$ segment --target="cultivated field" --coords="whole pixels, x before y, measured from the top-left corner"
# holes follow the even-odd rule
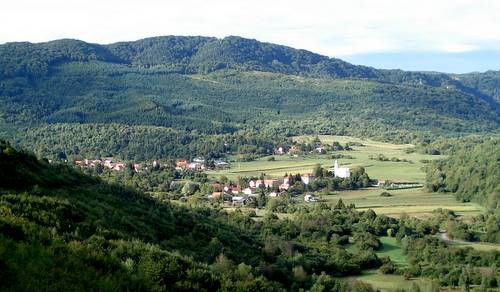
[[[339,163],[350,167],[359,166],[364,166],[371,178],[377,179],[400,180],[407,180],[421,182],[425,181],[425,174],[422,168],[424,165],[423,160],[430,160],[442,158],[442,156],[430,155],[426,155],[414,153],[406,154],[405,150],[414,146],[410,145],[399,145],[368,140],[363,140],[358,138],[343,136],[318,136],[323,144],[330,144],[334,141],[340,142],[343,145],[348,142],[356,142],[361,143],[365,146],[354,146],[352,151],[336,151],[335,154],[340,154],[352,156],[352,159],[339,159]],[[230,179],[235,179],[239,176],[260,176],[261,172],[273,177],[280,177],[287,173],[302,173],[311,172],[315,165],[318,164],[328,168],[332,167],[334,161],[329,154],[321,155],[311,154],[306,156],[292,157],[288,155],[278,156],[274,156],[276,161],[268,161],[268,157],[263,157],[255,161],[247,162],[232,162],[232,169],[208,172],[209,175],[215,177],[226,176]],[[368,156],[382,154],[389,158],[396,157],[400,159],[406,159],[411,162],[397,162],[370,160]],[[301,142],[312,138],[311,137],[301,136],[293,138]]]
[[[433,291],[429,289],[432,285],[431,280],[422,278],[414,278],[409,280],[405,280],[403,276],[399,275],[387,275],[379,273],[378,270],[369,270],[364,272],[358,276],[348,277],[348,279],[353,279],[362,281],[370,284],[378,291],[401,291],[401,289],[408,291],[416,291],[411,289],[416,286],[420,287],[420,291]],[[450,289],[445,289],[441,291],[453,291]]]
[[[413,145],[399,145],[343,136],[318,136],[323,144],[331,144],[336,141],[344,145],[348,142],[355,142],[363,144],[363,146],[353,146],[351,151],[335,151],[336,154],[350,155],[352,159],[339,159],[339,163],[348,167],[363,166],[370,177],[377,179],[414,181],[422,184],[425,180],[424,161],[443,158],[445,156],[433,155],[426,155],[415,153],[406,153],[406,150],[413,147]],[[354,203],[359,210],[371,208],[378,214],[384,214],[397,217],[404,213],[419,217],[427,217],[431,215],[432,211],[438,208],[444,208],[454,210],[457,214],[467,217],[478,214],[483,211],[482,207],[473,203],[459,203],[451,194],[429,193],[422,188],[397,190],[390,190],[392,197],[381,197],[380,193],[384,190],[377,188],[370,188],[354,191],[343,191],[323,197],[326,202],[335,203],[340,197],[347,204]],[[293,157],[286,155],[281,156],[275,155],[275,161],[269,161],[267,156],[254,161],[248,162],[233,162],[231,169],[207,172],[209,176],[216,177],[226,176],[233,181],[238,177],[252,176],[257,177],[262,173],[275,178],[280,178],[286,173],[302,173],[311,172],[317,163],[327,168],[332,167],[334,161],[329,154],[321,155],[313,154],[303,156]],[[398,162],[371,160],[369,156],[373,156],[381,154],[389,158],[395,157],[407,160],[411,162]],[[313,138],[309,136],[300,136],[293,139],[304,142]],[[301,198],[300,202],[304,204]]]
[[[473,203],[462,203],[457,201],[451,194],[435,193],[428,193],[422,188],[395,190],[387,191],[393,196],[389,197],[383,197],[379,195],[385,190],[377,188],[369,188],[360,190],[335,192],[333,195],[323,196],[322,199],[328,202],[335,203],[341,198],[347,204],[354,203],[358,209],[363,210],[368,209],[372,209],[378,214],[384,214],[397,217],[403,213],[418,217],[427,217],[431,215],[432,211],[438,208],[450,209],[455,211],[458,215],[471,216],[481,213],[483,209],[480,205]]]

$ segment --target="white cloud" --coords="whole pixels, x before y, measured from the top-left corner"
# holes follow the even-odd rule
[[[500,18],[496,15],[500,8],[500,1],[476,0],[427,0],[411,1],[407,0],[295,1],[286,1],[186,0],[180,1],[82,0],[67,1],[59,0],[32,1],[26,0],[4,0],[0,12],[0,42],[17,41],[44,41],[61,38],[76,38],[92,42],[107,43],[161,35],[202,35],[222,37],[229,35],[238,35],[310,50],[332,56],[344,56],[362,53],[401,51],[428,51],[461,52],[479,49],[500,50]]]

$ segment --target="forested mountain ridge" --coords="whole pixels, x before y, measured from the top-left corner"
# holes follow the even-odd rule
[[[227,68],[253,70],[301,75],[308,74],[316,76],[347,77],[354,77],[365,78],[378,76],[377,70],[367,67],[355,66],[337,59],[333,59],[306,51],[237,37],[229,37],[222,39],[206,37],[186,37],[169,36],[149,38],[132,42],[121,42],[108,45],[89,44],[82,41],[67,39],[38,44],[24,43],[10,43],[0,46],[0,63],[2,67],[2,78],[27,75],[32,76],[41,76],[49,73],[52,66],[65,62],[98,60],[108,62],[132,65],[142,67],[162,66],[171,72],[182,73],[205,73]]]
[[[473,88],[477,90],[487,96],[491,97],[498,102],[500,102],[500,71],[495,71],[491,70],[483,73],[470,73],[466,74],[454,75],[453,78],[457,80],[469,88]]]
[[[126,42],[120,42],[107,45],[93,44],[78,40],[68,39],[57,40],[44,43],[32,43],[24,42],[0,44],[0,79],[18,76],[41,76],[50,72],[51,67],[66,62],[99,60],[101,61],[145,67],[161,66],[172,72],[193,74],[211,72],[223,69],[240,69],[318,77],[359,78],[395,83],[404,83],[436,86],[457,85],[456,80],[470,80],[480,76],[484,73],[456,75],[460,78],[451,78],[448,74],[433,72],[413,72],[398,70],[383,70],[365,66],[351,64],[336,58],[331,58],[308,51],[270,43],[234,36],[219,39],[211,37],[191,36],[161,36]],[[467,85],[474,89],[479,88],[468,81]],[[491,75],[490,72],[483,75]]]
[[[407,72],[399,70],[382,70],[356,65],[303,50],[236,37],[220,39],[205,37],[183,37],[169,36],[103,45],[68,39],[36,44],[26,43],[8,43],[0,46],[0,132],[9,132],[9,139],[21,146],[35,150],[43,156],[52,156],[54,151],[69,151],[60,145],[47,149],[46,145],[52,145],[63,140],[83,150],[92,147],[80,137],[86,136],[79,124],[94,124],[112,129],[114,124],[126,125],[138,134],[130,134],[133,139],[145,132],[137,126],[165,128],[167,132],[178,131],[177,137],[202,134],[240,136],[249,129],[258,133],[249,139],[276,140],[268,137],[283,137],[308,133],[345,134],[386,139],[399,142],[412,142],[415,137],[433,135],[456,135],[471,133],[498,132],[500,121],[500,110],[494,94],[494,84],[480,85],[470,81],[476,77],[467,77],[467,82],[462,82],[458,77],[440,73]],[[145,157],[176,157],[172,151],[158,149],[146,153]],[[178,142],[169,138],[152,142],[143,136],[149,149]],[[102,149],[107,153],[117,154],[116,148],[123,149],[123,145],[111,145]],[[59,123],[72,128],[65,133],[58,132]],[[39,137],[46,132],[56,132],[51,136]],[[71,133],[76,139],[67,139],[66,133]]]

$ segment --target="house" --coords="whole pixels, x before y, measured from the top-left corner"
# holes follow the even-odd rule
[[[246,195],[250,196],[255,194],[255,189],[250,188],[246,188],[242,190],[242,193]]]
[[[334,173],[335,177],[345,178],[349,178],[350,176],[350,169],[346,167],[339,167],[339,165],[337,160],[335,160],[334,167]]]
[[[245,197],[239,196],[235,196],[230,200],[232,200],[232,204],[235,205],[245,205],[247,200]]]
[[[277,188],[279,185],[279,181],[275,179],[265,179],[262,181],[263,180],[258,180],[254,183],[255,187],[253,188],[258,188],[262,186],[266,188]],[[252,187],[251,184],[250,187]]]
[[[318,200],[317,198],[312,195],[309,194],[304,196],[304,201],[307,202],[317,202]]]
[[[205,163],[205,159],[202,157],[196,157],[198,158],[194,158],[193,161],[193,162],[203,164]]]
[[[237,194],[241,193],[241,187],[238,185],[228,185],[230,186],[225,186],[224,189],[225,192],[230,193],[237,195]]]
[[[159,161],[155,160],[154,160],[152,164],[154,168],[156,168],[161,166]]]
[[[275,154],[280,155],[286,154],[285,153],[285,151],[283,147],[277,147],[279,148],[275,149]]]
[[[288,190],[290,186],[289,183],[284,183],[280,185],[279,188],[281,190]]]
[[[316,147],[315,150],[316,153],[321,154],[326,154],[326,149],[324,147],[320,146],[321,147]]]
[[[116,163],[112,165],[112,170],[119,171],[121,171],[125,169],[125,164],[123,163]]]
[[[288,152],[286,152],[290,155],[297,154],[300,152],[300,148],[298,146],[294,145],[292,145],[288,150]]]
[[[214,161],[214,166],[217,168],[228,168],[230,167],[229,163],[224,161],[219,160],[215,160],[217,161]]]
[[[218,199],[222,197],[223,195],[223,193],[221,192],[213,192],[209,197],[212,199]]]
[[[112,169],[114,165],[113,164],[113,160],[109,158],[107,159],[105,159],[104,162],[104,166],[111,169],[111,167]]]
[[[315,178],[314,174],[310,173],[306,173],[302,175],[301,174],[301,179],[304,184],[307,185],[308,185],[308,184],[313,182]]]
[[[95,159],[97,160],[92,160],[90,164],[92,166],[90,167],[95,167],[97,165],[102,165],[103,163],[103,161],[99,159]]]
[[[180,170],[181,169],[185,169],[187,168],[189,164],[187,160],[180,160],[182,161],[177,161],[176,164],[176,169]]]
[[[203,170],[205,168],[204,165],[198,162],[193,162],[188,164],[187,168],[193,170]]]
[[[141,165],[139,164],[133,164],[134,171],[137,173],[139,173],[141,170]]]

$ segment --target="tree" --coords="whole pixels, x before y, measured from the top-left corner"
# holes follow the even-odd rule
[[[214,263],[211,265],[211,269],[216,273],[222,275],[227,275],[231,273],[233,271],[234,267],[233,262],[227,258],[224,254],[221,253],[216,259]]]
[[[339,210],[340,210],[346,209],[346,207],[341,198],[337,201],[337,202],[334,208],[334,209]]]
[[[257,200],[257,204],[258,208],[262,208],[266,206],[267,200],[265,193],[265,190],[262,188],[260,188],[259,193]]]
[[[190,196],[192,195],[198,190],[199,186],[198,184],[189,181],[187,182],[186,182],[182,188],[181,193],[186,196]]]
[[[316,178],[322,178],[323,176],[323,169],[320,164],[316,164],[313,170],[313,173]]]

